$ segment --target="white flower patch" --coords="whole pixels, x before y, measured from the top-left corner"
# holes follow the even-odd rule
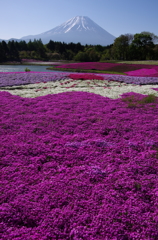
[[[158,85],[140,85],[142,86],[131,84],[121,83],[116,81],[96,80],[78,80],[66,79],[64,80],[47,82],[45,83],[40,83],[24,85],[8,87],[2,87],[1,86],[0,91],[6,91],[11,93],[11,94],[20,96],[26,98],[33,98],[50,94],[56,94],[64,92],[76,91],[80,91],[94,93],[102,96],[112,98],[110,99],[115,99],[120,98],[123,93],[134,92],[146,95],[151,94],[153,94],[158,97],[158,91],[153,90],[152,88],[158,88]]]

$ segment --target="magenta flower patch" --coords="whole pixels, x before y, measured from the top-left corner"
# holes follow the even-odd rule
[[[84,62],[80,63],[75,63],[65,64],[58,66],[56,66],[56,68],[60,68],[75,69],[85,69],[100,70],[107,70],[117,66],[119,66],[122,64],[108,63],[92,62]]]
[[[127,75],[134,76],[155,76],[156,77],[157,76],[158,78],[158,74],[157,69],[156,71],[153,67],[152,69],[141,69],[133,71],[125,72]]]
[[[158,88],[152,88],[153,90],[158,91]]]
[[[67,76],[71,78],[72,79],[74,79],[79,80],[77,79],[85,80],[90,79],[88,80],[95,79],[99,80],[103,80],[105,79],[101,76],[93,74],[71,74]]]
[[[69,92],[44,96],[31,99],[12,95],[6,92],[0,92],[0,226],[0,239],[9,240],[37,240],[62,239],[66,240],[75,239],[93,240],[128,239],[158,239],[158,210],[157,206],[158,188],[157,176],[158,172],[158,100],[139,106],[139,103],[129,108],[130,99],[135,97],[135,102],[145,99],[145,95],[130,93],[123,94],[121,98],[113,100],[92,93],[80,92]]]
[[[76,63],[64,64],[56,67],[58,68],[75,69],[79,69],[98,70],[110,71],[123,73],[127,72],[132,71],[143,69],[155,69],[158,73],[158,67],[157,65],[153,65],[137,64],[132,64],[114,63],[96,62],[84,62],[80,63]]]

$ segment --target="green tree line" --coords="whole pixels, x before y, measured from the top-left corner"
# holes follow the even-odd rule
[[[128,34],[122,35],[115,39],[114,43],[111,49],[105,54],[104,58],[114,59],[119,60],[158,60],[158,44],[155,43],[158,41],[158,37],[152,33],[147,32],[143,32],[138,34],[134,34],[136,35]]]
[[[72,43],[57,42],[50,40],[48,44],[43,44],[41,40],[37,40],[31,41],[31,40],[27,43],[23,41],[18,42],[13,40],[8,42],[8,43],[4,41],[0,42],[0,62],[15,61],[19,61],[19,62],[23,59],[31,59],[47,61],[52,60],[71,60],[84,62],[87,61],[95,61],[118,60],[158,60],[158,37],[152,33],[148,32],[142,32],[134,35],[130,34],[121,35],[117,38],[115,40],[113,44],[107,46],[95,45],[86,45],[84,46],[79,43],[76,44],[71,42]]]

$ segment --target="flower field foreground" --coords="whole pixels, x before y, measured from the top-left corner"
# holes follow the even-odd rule
[[[131,240],[158,239],[158,184],[157,179],[158,143],[157,139],[158,125],[158,98],[153,96],[158,96],[158,78],[146,77],[121,76],[102,74],[90,74],[50,73],[32,73],[16,73],[0,74],[0,139],[1,143],[0,154],[0,215],[0,239],[5,240],[41,240],[58,239],[77,240],[81,239],[88,240]],[[140,94],[152,94],[147,96]]]
[[[158,169],[158,99],[153,97],[151,102],[148,97],[140,94],[132,93],[123,94],[122,98],[113,100],[93,93],[81,92],[69,92],[49,95],[31,99],[12,95],[7,92],[0,92],[0,140],[1,144],[0,153],[0,240],[47,240],[52,239],[77,240],[81,239],[88,240],[119,240],[128,239],[133,240],[158,239],[158,183],[157,179]]]

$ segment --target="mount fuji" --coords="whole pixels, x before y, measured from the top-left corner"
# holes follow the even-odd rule
[[[54,41],[58,41],[67,43],[74,42],[72,43],[76,43],[80,42],[83,45],[87,44],[90,45],[100,45],[104,46],[109,45],[113,43],[115,39],[115,37],[109,33],[89,18],[90,17],[84,16],[77,16],[52,29],[43,33],[35,35],[31,35],[23,37],[19,40],[23,40],[27,41],[37,39],[35,40],[41,39],[43,43],[43,44],[47,44],[50,40]]]

